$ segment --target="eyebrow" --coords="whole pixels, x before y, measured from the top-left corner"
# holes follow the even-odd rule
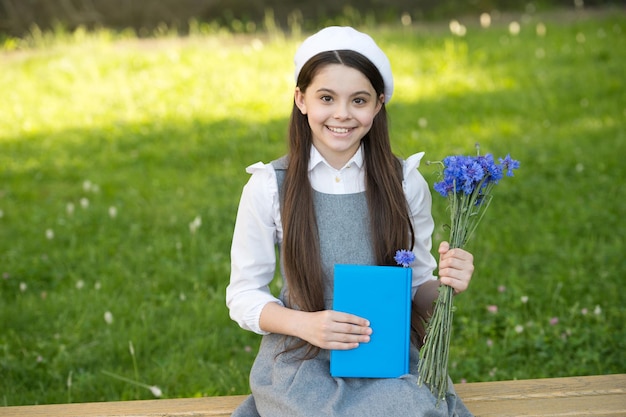
[[[361,90],[363,91],[358,91],[352,94],[351,95],[351,96],[366,95],[370,97],[372,96],[372,94],[366,90]],[[326,88],[321,88],[316,91],[317,93],[324,92],[330,93],[333,94],[337,94],[334,90]]]

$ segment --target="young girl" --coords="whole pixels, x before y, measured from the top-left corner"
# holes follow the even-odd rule
[[[326,416],[472,416],[452,390],[439,405],[426,386],[417,384],[418,347],[412,344],[410,354],[410,373],[399,378],[385,379],[363,378],[332,378],[329,369],[329,350],[353,349],[369,341],[373,331],[366,318],[332,310],[333,265],[341,263],[384,265],[395,265],[394,256],[398,249],[411,248],[417,258],[413,264],[413,313],[428,318],[440,283],[452,286],[458,293],[467,289],[473,270],[473,255],[461,249],[451,249],[445,241],[439,247],[439,282],[433,275],[436,263],[430,252],[433,224],[429,187],[417,170],[423,152],[402,161],[392,154],[385,107],[393,94],[393,80],[389,60],[369,36],[348,27],[329,27],[305,40],[295,54],[296,84],[289,133],[289,154],[269,164],[257,163],[247,169],[251,176],[243,191],[237,217],[231,250],[232,270],[226,299],[231,316],[242,328],[264,335],[250,375],[251,394],[234,413],[235,417],[267,416],[271,417]],[[268,288],[276,269],[276,244],[280,249],[280,264],[285,283],[278,298]]]

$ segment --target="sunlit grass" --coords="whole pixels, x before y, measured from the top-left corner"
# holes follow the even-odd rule
[[[283,154],[293,86],[292,57],[300,39],[281,34],[235,36],[220,32],[180,38],[166,33],[158,39],[138,40],[132,33],[33,34],[31,41],[0,51],[0,339],[0,402],[6,405],[151,398],[150,386],[158,386],[166,397],[213,395],[248,392],[247,377],[259,338],[238,328],[228,317],[223,298],[229,275],[229,247],[240,190],[247,178],[244,167],[259,160],[269,161]],[[370,31],[388,53],[395,73],[396,93],[389,106],[394,150],[403,157],[425,149],[426,159],[437,160],[451,153],[473,151],[475,141],[498,157],[510,153],[523,164],[516,177],[496,190],[495,199],[470,248],[476,256],[476,272],[470,291],[458,298],[451,358],[454,382],[624,372],[625,300],[621,286],[626,266],[623,261],[624,167],[620,157],[626,150],[625,100],[626,20],[621,13],[589,19],[536,16],[519,20],[519,33],[512,33],[509,22],[495,20],[488,28],[466,21],[464,36],[452,35],[448,26],[374,28]],[[444,201],[434,194],[435,242],[446,238]],[[424,165],[420,169],[432,184],[436,170]]]

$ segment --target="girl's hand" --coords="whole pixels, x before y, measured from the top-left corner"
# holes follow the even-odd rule
[[[357,348],[360,343],[365,343],[369,342],[372,331],[369,321],[360,317],[350,314],[329,310],[307,313],[307,322],[302,324],[299,333],[299,337],[314,345],[323,349],[334,350],[345,350]]]
[[[473,255],[465,250],[459,248],[451,249],[448,242],[442,242],[439,247],[438,251],[440,255],[439,268],[439,278],[442,283],[454,288],[456,294],[463,292],[468,288],[474,270],[473,259]]]

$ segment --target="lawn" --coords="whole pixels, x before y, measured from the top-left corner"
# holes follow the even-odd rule
[[[184,38],[165,33],[153,39],[138,39],[131,33],[77,31],[73,33],[35,33],[26,40],[6,40],[0,57],[0,405],[12,405],[154,398],[156,386],[166,398],[247,393],[247,376],[260,339],[230,321],[223,296],[229,277],[229,247],[240,191],[247,178],[244,167],[260,160],[268,162],[286,152],[285,136],[293,92],[292,56],[302,37],[279,33],[244,35],[197,31]],[[403,158],[424,149],[427,160],[437,161],[452,153],[472,153],[476,142],[497,157],[509,153],[522,164],[515,176],[496,187],[494,200],[469,249],[476,257],[476,269],[470,290],[457,298],[450,373],[454,383],[626,372],[626,313],[624,241],[626,154],[626,13],[618,9],[596,13],[573,12],[493,16],[490,27],[481,27],[477,15],[458,20],[464,36],[453,34],[447,24],[365,27],[388,53],[394,70],[397,91],[389,105],[394,151]],[[444,225],[448,220],[444,199],[434,193],[435,245],[447,237]],[[437,180],[435,167],[423,164],[420,170],[431,184]]]

